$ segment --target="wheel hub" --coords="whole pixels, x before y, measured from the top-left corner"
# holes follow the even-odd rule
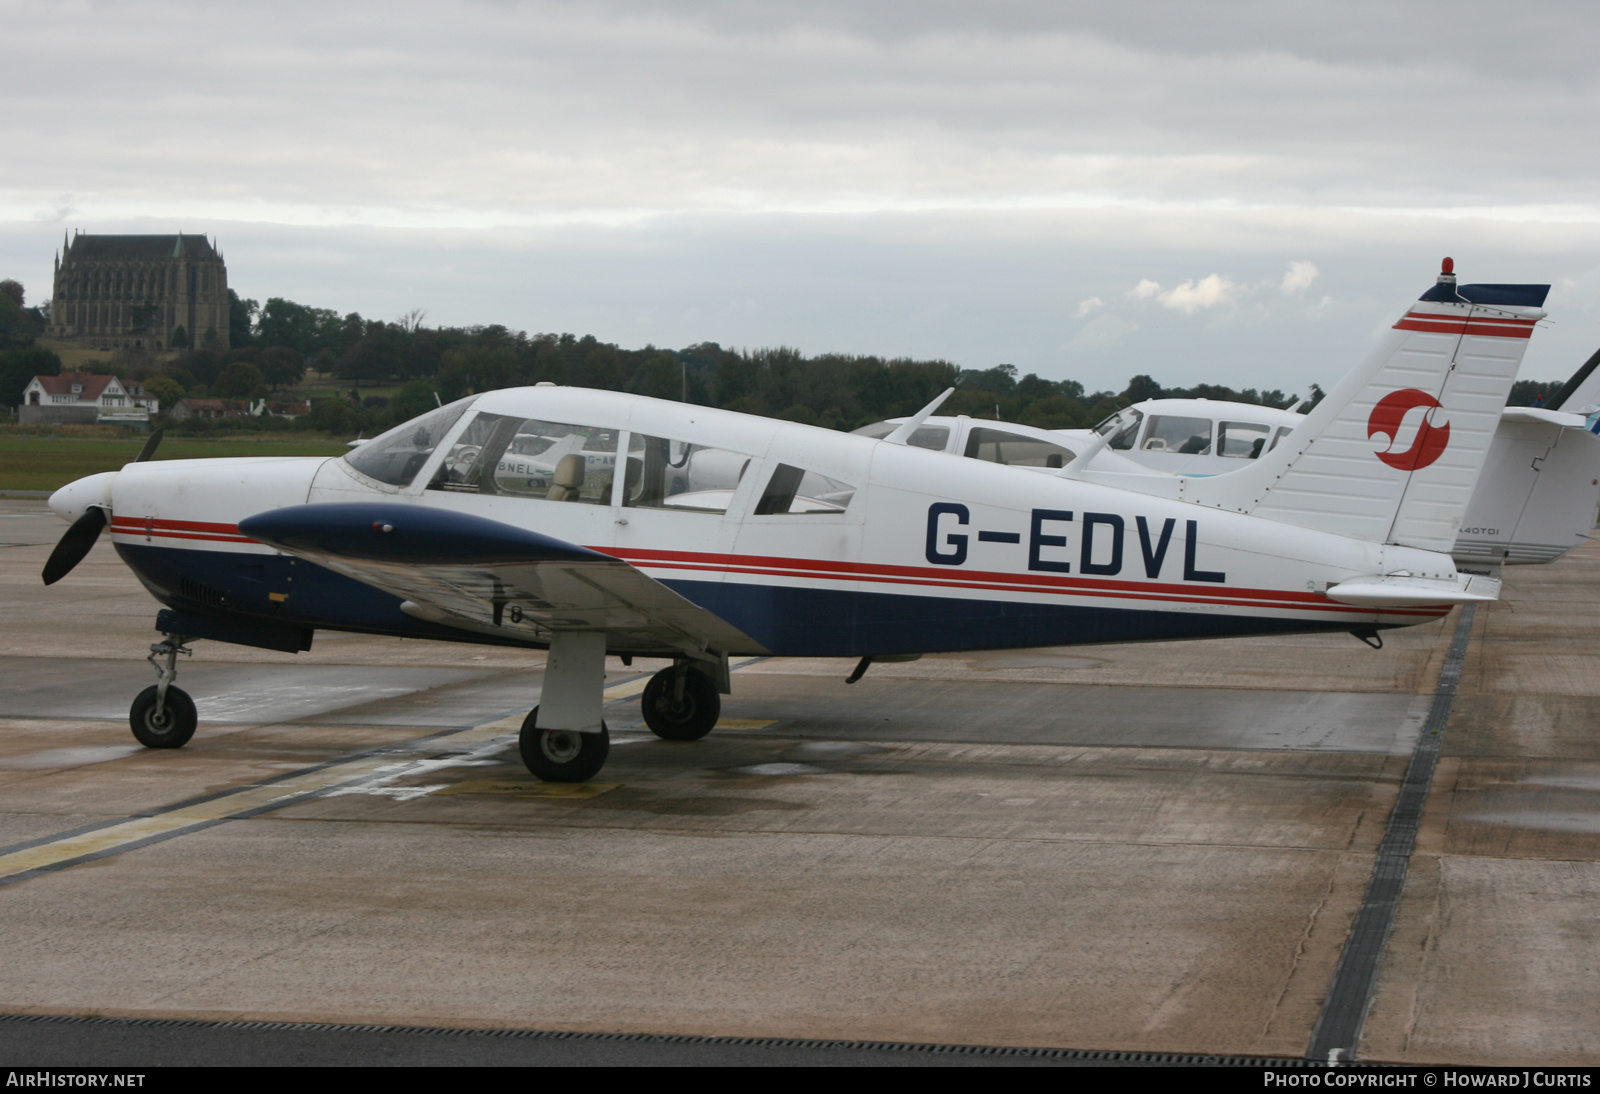
[[[544,755],[554,763],[567,763],[577,758],[582,749],[582,734],[568,730],[550,730],[541,734],[540,747]]]

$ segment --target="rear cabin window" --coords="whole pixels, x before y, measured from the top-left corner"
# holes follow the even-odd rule
[[[748,455],[678,440],[633,433],[630,437],[625,467],[623,505],[629,507],[673,509],[686,512],[721,513],[725,511],[750,462]]]
[[[1218,423],[1217,443],[1218,455],[1225,457],[1253,459],[1259,457],[1266,447],[1266,443],[1272,432],[1272,426],[1256,423],[1223,421]]]
[[[844,512],[857,488],[823,475],[781,463],[773,473],[754,510],[755,515],[824,515]]]
[[[1208,419],[1170,415],[1152,415],[1141,449],[1145,451],[1166,452],[1180,454],[1210,454],[1212,442],[1212,422]]]
[[[491,414],[479,414],[454,442],[429,485],[429,489],[595,504],[610,504],[620,430]]]
[[[968,436],[964,456],[971,458],[1012,466],[1024,466],[1044,468],[1060,468],[1071,462],[1076,454],[1062,446],[1038,439],[989,428],[974,428]]]

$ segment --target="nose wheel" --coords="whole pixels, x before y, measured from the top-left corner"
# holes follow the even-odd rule
[[[158,674],[158,683],[143,690],[135,699],[130,710],[130,722],[133,734],[140,743],[149,748],[180,748],[190,740],[197,726],[197,711],[192,698],[184,691],[174,686],[177,656],[193,653],[183,645],[184,637],[179,635],[165,635],[163,642],[152,645],[149,660]]]
[[[656,673],[647,684],[642,696],[642,714],[647,725],[660,739],[689,741],[701,739],[710,732],[720,717],[720,696],[716,686],[706,674],[689,665],[679,664]]]
[[[140,743],[149,748],[180,748],[189,741],[197,727],[197,710],[191,697],[180,688],[167,687],[164,704],[159,693],[159,685],[153,685],[143,690],[135,699],[130,710],[130,721],[133,734]]]

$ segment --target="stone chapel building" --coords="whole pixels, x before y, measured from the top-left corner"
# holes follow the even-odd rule
[[[62,254],[57,256],[48,337],[108,348],[133,348],[160,351],[174,348],[175,337],[180,345],[228,349],[229,303],[225,264],[221,255],[205,236],[173,235],[103,235],[77,234],[65,240]]]

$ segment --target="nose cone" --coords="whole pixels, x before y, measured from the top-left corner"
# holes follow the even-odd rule
[[[74,481],[56,491],[50,498],[48,504],[57,515],[69,522],[76,521],[90,506],[102,506],[110,508],[112,499],[112,485],[118,473],[113,471],[96,474]]]

